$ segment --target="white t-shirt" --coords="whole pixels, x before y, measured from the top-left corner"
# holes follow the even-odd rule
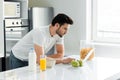
[[[37,28],[32,30],[27,34],[17,43],[16,44],[12,49],[12,51],[15,57],[21,60],[28,60],[29,52],[30,48],[33,48],[34,46],[34,44],[36,44],[40,46],[43,46],[44,48],[45,55],[55,44],[63,44],[64,42],[64,38],[59,37],[58,35],[54,35],[52,38],[49,31],[49,26],[46,27],[45,25],[45,28]]]

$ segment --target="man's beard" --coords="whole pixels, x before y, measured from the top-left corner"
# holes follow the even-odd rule
[[[64,37],[59,33],[59,28],[56,32],[60,37]]]

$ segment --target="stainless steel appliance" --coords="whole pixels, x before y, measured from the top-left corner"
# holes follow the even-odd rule
[[[16,27],[12,28],[6,28],[6,38],[13,38],[18,39],[22,38],[26,33],[27,35],[28,29],[28,27]]]
[[[29,31],[28,26],[28,20],[26,19],[5,19],[5,24],[6,30],[5,28],[6,32],[6,36],[7,40],[9,38],[19,39],[22,38],[26,33],[27,35],[28,29]]]
[[[15,2],[5,1],[4,4],[4,17],[7,18],[15,18],[18,17],[16,18],[20,17],[20,2]]]
[[[29,30],[28,23],[28,19],[14,19],[10,18],[12,19],[6,19],[4,20],[5,34],[5,39],[6,47],[5,54],[6,52],[4,60],[2,60],[7,62],[4,62],[6,67],[5,68],[4,70],[8,70],[9,68],[9,56],[11,52],[12,47],[25,35],[27,34]]]
[[[12,48],[17,42],[18,41],[25,35],[27,34],[29,30],[28,23],[28,19],[5,19],[5,25],[6,39],[6,51],[8,54],[8,56]]]
[[[35,28],[42,26],[45,26],[50,24],[53,18],[54,14],[53,8],[51,7],[33,7],[29,8],[29,17],[30,25],[28,25],[32,28],[30,29]]]

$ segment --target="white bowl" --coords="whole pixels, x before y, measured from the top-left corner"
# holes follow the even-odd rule
[[[56,60],[52,58],[47,58],[46,60],[46,64],[47,68],[51,68],[55,66],[56,62]]]

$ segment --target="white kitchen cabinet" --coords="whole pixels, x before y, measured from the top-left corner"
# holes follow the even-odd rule
[[[4,57],[4,31],[3,18],[4,20],[3,13],[3,2],[4,1],[0,0],[0,57]]]

